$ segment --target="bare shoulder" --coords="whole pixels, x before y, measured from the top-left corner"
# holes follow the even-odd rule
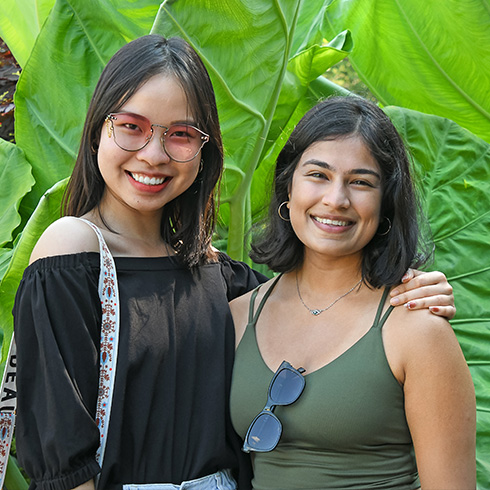
[[[30,263],[42,258],[53,256],[71,254],[85,252],[99,252],[98,240],[93,230],[87,224],[80,220],[73,217],[63,217],[51,224],[44,232],[36,244],[31,254]]]
[[[428,309],[414,310],[409,310],[404,307],[398,307],[393,310],[386,324],[386,330],[391,333],[395,334],[399,338],[401,342],[415,342],[418,344],[424,342],[434,342],[446,337],[455,339],[454,331],[448,321],[443,317],[433,315]]]
[[[456,336],[450,324],[445,318],[434,315],[427,309],[410,311],[402,307],[394,309],[383,328],[383,340],[387,358],[393,373],[400,383],[404,383],[408,371],[420,371],[432,369],[434,361],[438,359],[440,363],[444,359],[448,364],[464,362],[464,358]]]
[[[235,347],[237,347],[245,332],[246,327],[248,322],[248,311],[249,307],[250,299],[252,292],[249,292],[245,294],[232,300],[229,304],[232,315],[235,328]]]
[[[243,295],[236,298],[232,300],[229,304],[234,320],[236,319],[240,319],[245,311],[248,311],[248,306],[252,292],[251,290]]]
[[[250,302],[253,291],[252,291],[232,300],[229,304],[235,327],[236,347],[238,345],[245,332],[246,327],[248,323],[248,319],[250,306]],[[259,303],[261,298],[269,288],[273,281],[272,279],[261,285],[261,286],[255,301],[255,306]]]

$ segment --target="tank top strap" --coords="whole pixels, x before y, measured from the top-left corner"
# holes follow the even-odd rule
[[[282,273],[276,277],[268,290],[267,290],[258,306],[256,313],[254,314],[255,301],[260,288],[261,288],[262,284],[255,288],[253,291],[250,299],[248,324],[252,324],[255,325],[262,310],[264,306],[266,301],[279,280],[282,276]]]
[[[381,329],[394,308],[391,304],[382,317],[381,317],[383,310],[384,305],[389,293],[390,289],[389,287],[386,287],[384,291],[378,307],[376,315],[373,326],[377,328]]]

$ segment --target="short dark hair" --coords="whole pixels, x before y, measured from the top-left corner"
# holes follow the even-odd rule
[[[97,207],[103,195],[105,184],[98,167],[96,151],[100,138],[100,132],[107,114],[118,111],[143,84],[155,75],[166,74],[173,76],[182,86],[198,127],[211,137],[202,150],[202,168],[193,184],[183,193],[165,206],[162,221],[162,237],[176,249],[179,257],[190,267],[217,258],[210,244],[216,218],[215,188],[221,177],[223,166],[223,149],[215,96],[207,70],[195,50],[185,41],[176,37],[167,39],[159,35],[153,34],[141,37],[127,44],[115,53],[102,72],[90,103],[84,125],[78,157],[63,200],[63,214],[80,216]]]
[[[380,167],[381,175],[382,196],[379,231],[363,249],[362,270],[363,281],[373,287],[389,286],[399,283],[403,275],[409,267],[420,267],[430,255],[418,253],[420,245],[418,220],[421,212],[411,176],[409,158],[403,141],[387,115],[376,105],[360,97],[354,96],[342,96],[325,99],[307,112],[293,131],[277,159],[274,177],[274,186],[267,220],[258,226],[258,240],[252,244],[251,258],[257,263],[265,264],[272,270],[278,272],[288,272],[301,265],[304,257],[304,246],[295,234],[290,223],[279,218],[278,208],[288,197],[294,171],[304,151],[315,142],[356,136],[360,137]],[[391,228],[388,233],[383,234],[388,228],[386,217],[391,221]]]

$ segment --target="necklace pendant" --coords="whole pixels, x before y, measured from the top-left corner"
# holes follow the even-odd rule
[[[315,316],[317,316],[323,311],[318,309],[312,309],[314,310],[310,310],[310,313]]]

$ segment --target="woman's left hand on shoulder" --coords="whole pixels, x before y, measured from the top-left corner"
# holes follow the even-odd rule
[[[454,302],[453,289],[442,272],[435,271],[427,272],[409,269],[402,279],[402,283],[393,289],[390,294],[390,304],[394,306],[405,305],[409,310],[428,309],[435,315],[443,317],[450,321],[455,315],[456,311]]]

